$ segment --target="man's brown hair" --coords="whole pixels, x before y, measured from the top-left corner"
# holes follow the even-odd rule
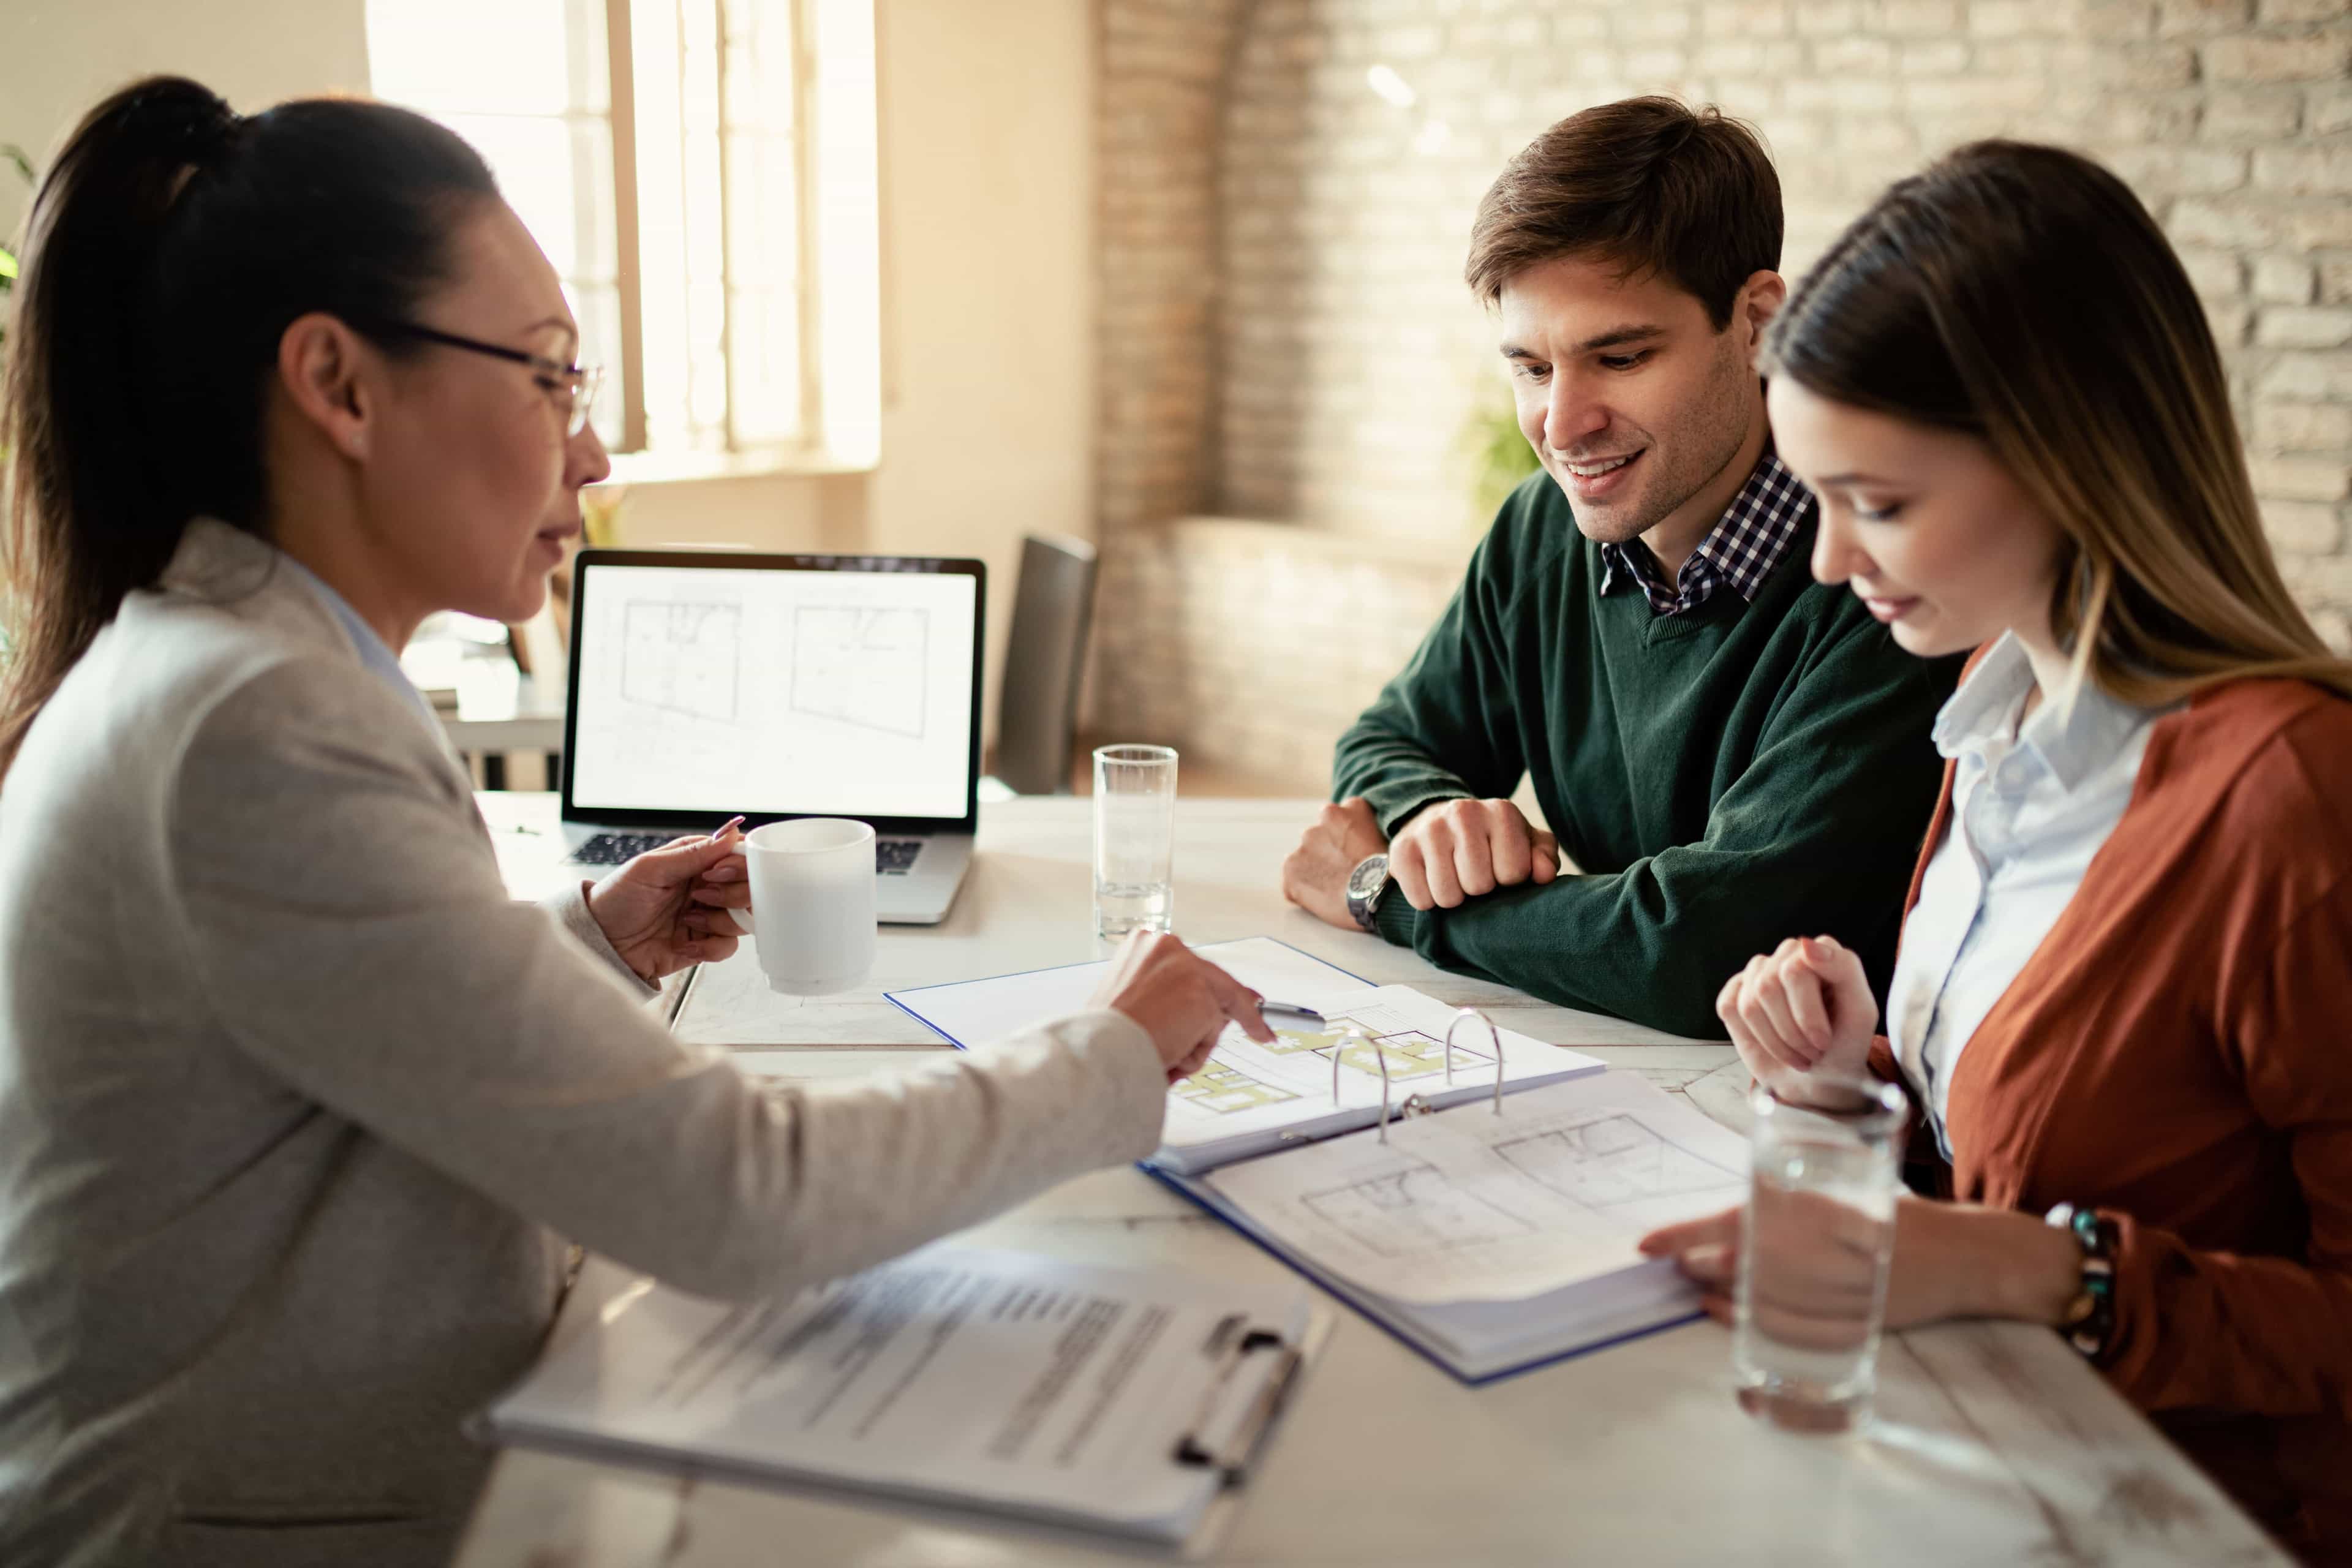
[[[1492,306],[1508,280],[1529,267],[1571,254],[1609,258],[1633,275],[1660,275],[1699,300],[1718,332],[1728,325],[1738,291],[1752,273],[1779,268],[1784,229],[1780,182],[1756,132],[1710,106],[1695,110],[1671,98],[1651,96],[1596,106],[1559,121],[1514,157],[1488,189],[1476,215],[1464,277],[1475,293]]]

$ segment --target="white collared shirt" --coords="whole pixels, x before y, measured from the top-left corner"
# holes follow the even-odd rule
[[[2035,677],[2022,646],[2005,633],[1939,713],[1932,736],[1940,753],[1956,762],[1950,821],[1927,868],[1918,901],[1906,925],[1888,1000],[1888,1037],[1908,1082],[1931,1112],[1944,1152],[1952,1153],[1944,1126],[1950,1078],[1969,1039],[2047,936],[2130,802],[2153,723],[2167,711],[2124,705],[2086,683],[2068,713],[2048,698],[2021,727],[2019,720]]]
[[[394,689],[425,718],[438,733],[441,721],[429,702],[407,677],[396,654],[367,622],[362,618],[339,592],[293,557],[281,552],[278,560],[293,571],[331,614],[351,638],[363,665]]]

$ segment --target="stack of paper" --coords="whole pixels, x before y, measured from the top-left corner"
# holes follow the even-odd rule
[[[848,1280],[783,1300],[729,1307],[640,1281],[602,1306],[569,1315],[536,1371],[482,1418],[491,1436],[558,1449],[767,1479],[802,1480],[1170,1541],[1189,1537],[1233,1472],[1209,1457],[1232,1447],[1248,1421],[1254,1441],[1315,1338],[1315,1308],[1304,1289],[1244,1285],[1155,1271],[1092,1267],[1034,1255],[937,1245]]]
[[[1465,1379],[1482,1380],[1696,1316],[1696,1291],[1665,1261],[1642,1258],[1634,1243],[1652,1227],[1743,1203],[1748,1177],[1746,1142],[1634,1074],[1610,1071],[1593,1057],[1488,1026],[1405,986],[1375,987],[1269,938],[1199,949],[1263,995],[1319,1011],[1322,1023],[1269,1016],[1278,1038],[1269,1047],[1228,1028],[1205,1068],[1171,1089],[1160,1148],[1145,1166]],[[974,1045],[1084,1007],[1107,965],[1094,964],[891,993],[891,1000],[960,1045]]]
[[[1157,1168],[1193,1173],[1270,1151],[1373,1124],[1385,1098],[1399,1112],[1412,1097],[1437,1109],[1493,1094],[1498,1049],[1507,1092],[1604,1070],[1599,1059],[1507,1030],[1496,1031],[1407,986],[1377,987],[1273,939],[1258,938],[1202,947],[1200,952],[1269,999],[1305,1005],[1323,1015],[1321,1022],[1269,1015],[1277,1039],[1266,1046],[1229,1026],[1208,1065],[1171,1089]],[[889,999],[960,1046],[978,1045],[1085,1007],[1108,965],[1089,964],[891,993]],[[1449,1073],[1445,1040],[1454,1037]]]
[[[1747,1196],[1747,1142],[1632,1074],[1612,1072],[1507,1095],[1498,1117],[1485,1101],[1389,1126],[1386,1141],[1363,1131],[1223,1167],[1202,1177],[1170,1177],[1173,1184],[1465,1379],[1479,1380],[1696,1316],[1696,1293],[1667,1260],[1641,1258],[1633,1243],[1652,1227],[1738,1205]]]

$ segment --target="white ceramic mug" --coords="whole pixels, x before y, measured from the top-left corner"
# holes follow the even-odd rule
[[[753,908],[730,911],[747,933],[754,933],[754,913],[765,931],[752,934],[760,962],[773,991],[793,995],[824,995],[853,988],[866,979],[875,963],[877,935],[875,830],[867,824],[845,819],[807,818],[765,824],[745,837],[743,846]]]

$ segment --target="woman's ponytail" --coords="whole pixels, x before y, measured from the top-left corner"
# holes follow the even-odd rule
[[[220,98],[193,82],[161,79],[110,99],[81,123],[51,166],[30,209],[9,366],[9,425],[16,488],[7,562],[11,584],[21,596],[37,583],[75,624],[109,612],[129,587],[156,575],[177,539],[179,521],[161,516],[155,477],[146,460],[142,399],[146,381],[144,302],[173,205],[200,163],[223,156],[236,116]],[[38,666],[55,658],[40,635],[57,623],[20,627],[30,640],[12,649],[15,662]],[[110,547],[102,557],[65,548],[67,531],[103,537]]]
[[[37,191],[26,231],[0,430],[14,471],[0,558],[7,616],[5,667],[0,669],[0,773],[5,772],[35,715],[128,594],[158,580],[191,517],[208,514],[258,533],[268,529],[261,419],[279,339],[296,318],[320,310],[357,323],[401,319],[450,272],[448,236],[471,202],[496,194],[480,157],[446,129],[408,111],[359,100],[298,100],[247,120],[197,82],[159,76],[125,88],[90,111],[60,149]]]

